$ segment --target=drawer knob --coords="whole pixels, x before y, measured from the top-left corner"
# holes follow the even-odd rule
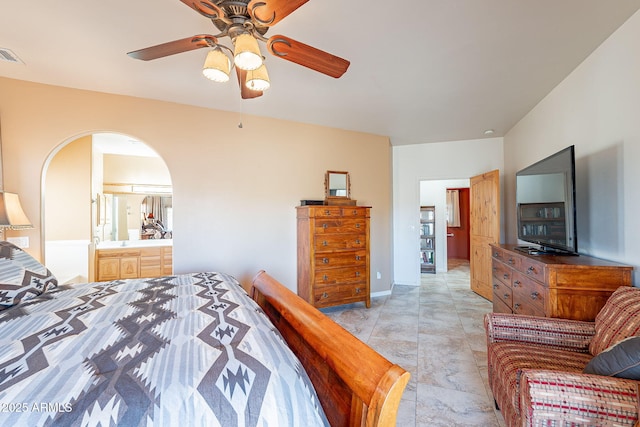
[[[507,293],[505,293],[503,297],[505,298],[503,299],[508,299],[510,295]]]
[[[357,215],[358,211],[357,213],[357,210],[353,210],[352,213],[354,216]]]
[[[356,228],[360,228],[360,224],[358,222],[355,226]]]
[[[324,292],[322,295],[323,300],[324,299],[328,298],[328,293]]]
[[[533,274],[535,272],[535,268],[532,266],[531,266],[527,269],[526,273],[529,274]]]
[[[325,274],[323,277],[323,280],[326,281],[328,280],[328,275]]]
[[[361,242],[358,238],[355,242],[355,243],[359,245]]]
[[[531,298],[535,300],[538,298],[539,294],[538,292],[534,292],[531,294]]]
[[[355,256],[356,261],[358,261],[362,258],[358,255]]]
[[[499,253],[498,252],[494,252],[493,256],[496,257],[498,257]]]
[[[510,264],[514,264],[514,260],[513,258],[509,258],[508,263]]]
[[[324,264],[328,264],[329,263],[329,259],[325,257],[325,259],[324,257],[322,261]]]
[[[508,279],[509,278],[509,274],[508,273],[504,273],[503,276],[504,279]]]
[[[355,293],[357,294],[361,293],[361,287],[360,289],[359,287],[355,289]]]
[[[498,289],[499,285],[494,283],[493,286],[494,289]]]
[[[330,210],[325,210],[325,215],[330,216],[331,214]]]
[[[325,222],[323,225],[324,230],[325,229],[329,228],[328,227],[328,226]]]
[[[360,277],[360,273],[358,270],[356,273],[355,271],[355,276],[358,277]]]
[[[514,310],[518,310],[520,308],[520,304],[518,303],[517,302],[514,306]]]
[[[513,286],[516,287],[522,283],[518,280],[514,281],[514,282]]]
[[[322,244],[323,246],[327,246],[328,244],[328,242],[327,241],[323,241]]]

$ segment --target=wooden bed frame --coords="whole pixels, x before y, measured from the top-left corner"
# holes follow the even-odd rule
[[[331,426],[395,426],[397,412],[401,397],[410,376],[403,368],[390,362],[319,311],[303,300],[265,272],[261,270],[253,279],[250,295],[262,308],[304,366],[314,386]]]

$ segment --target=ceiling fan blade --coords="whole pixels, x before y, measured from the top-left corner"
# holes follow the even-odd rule
[[[267,47],[270,52],[274,55],[281,58],[298,64],[335,78],[341,77],[348,69],[350,62],[344,59],[315,48],[282,35],[275,35],[268,39]]]
[[[261,91],[257,91],[249,89],[245,84],[247,71],[241,69],[236,66],[235,67],[241,94],[242,99],[250,99],[262,96],[263,92]]]
[[[309,0],[251,0],[248,5],[247,9],[252,18],[263,25],[269,26],[274,25],[296,10],[298,8],[307,2]]]
[[[130,57],[141,60],[147,61],[183,52],[189,51],[205,47],[214,46],[217,44],[217,39],[211,35],[202,34],[182,39],[169,42],[126,53],[130,56]]]
[[[190,7],[202,15],[210,19],[217,19],[221,18],[225,16],[223,11],[214,3],[210,0],[181,0],[182,2]]]

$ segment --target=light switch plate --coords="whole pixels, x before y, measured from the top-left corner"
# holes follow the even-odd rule
[[[20,248],[24,249],[29,248],[29,237],[25,236],[22,237],[9,237],[8,236],[7,241],[14,244]]]

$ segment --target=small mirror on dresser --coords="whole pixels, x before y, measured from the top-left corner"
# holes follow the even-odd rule
[[[355,205],[356,201],[351,199],[350,190],[350,177],[348,172],[334,171],[327,171],[325,175],[325,205]]]

